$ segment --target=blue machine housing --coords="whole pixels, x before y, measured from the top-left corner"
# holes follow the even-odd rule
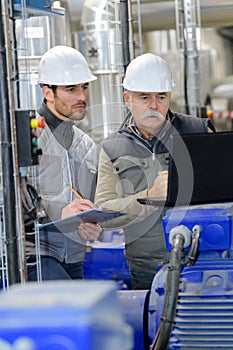
[[[174,226],[183,225],[187,226],[191,232],[195,225],[200,225],[201,229],[201,236],[199,242],[199,251],[217,251],[230,250],[232,247],[232,221],[233,203],[224,203],[222,204],[217,204],[197,206],[191,206],[187,208],[173,209],[168,210],[165,217],[163,219],[163,224],[166,242],[168,251],[171,251],[171,246],[169,242],[169,233]]]
[[[44,281],[41,285],[36,282],[27,283],[25,286],[19,285],[12,286],[8,292],[1,292],[0,305],[0,349],[55,350],[108,350],[111,348],[113,350],[132,350],[133,338],[132,329],[124,322],[116,292],[116,286],[114,282],[106,281]]]
[[[124,235],[118,231],[105,231],[103,234],[103,240],[99,241],[91,242],[87,245],[85,258],[83,266],[84,279],[89,280],[112,280],[117,282],[120,289],[131,289],[131,285],[130,278],[129,269],[124,252],[125,248]]]
[[[189,349],[222,349],[227,350],[233,349],[233,269],[232,246],[232,225],[233,203],[203,206],[180,209],[168,210],[163,222],[168,251],[172,249],[169,240],[169,233],[172,228],[178,225],[186,225],[191,231],[195,225],[200,225],[201,229],[201,235],[199,241],[198,259],[193,266],[189,267],[185,265],[182,268],[180,278],[180,286],[175,320],[168,347],[169,350],[174,349],[186,350]],[[148,335],[152,342],[158,329],[162,312],[166,282],[167,265],[159,271],[154,280],[151,290],[148,311]]]
[[[192,350],[222,349],[227,350],[233,349],[233,286],[232,225],[233,203],[218,204],[197,206],[168,210],[163,220],[165,236],[168,251],[172,251],[169,241],[169,234],[172,228],[184,224],[191,232],[196,224],[201,227],[197,259],[193,266],[188,267],[185,263],[190,247],[185,248],[184,265],[181,266],[180,283],[175,319],[167,349]],[[119,291],[120,300],[123,306],[125,320],[134,328],[134,345],[133,350],[149,350],[159,328],[164,304],[168,265],[162,267],[155,277],[150,291]]]

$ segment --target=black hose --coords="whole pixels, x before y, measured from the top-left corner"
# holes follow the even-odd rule
[[[34,207],[32,203],[32,201],[27,189],[27,182],[26,177],[21,177],[21,181],[22,197],[22,201],[23,207],[26,213],[30,213],[33,209]]]
[[[26,233],[35,231],[34,230],[35,222],[37,219],[38,221],[45,217],[45,209],[44,209],[41,196],[39,196],[36,190],[32,185],[28,183],[27,178],[28,177],[21,177],[21,183],[22,201],[24,220],[25,231]]]
[[[172,249],[170,256],[166,280],[166,287],[165,292],[163,309],[160,326],[152,345],[150,350],[166,350],[167,348],[171,333],[174,322],[178,297],[179,288],[180,272],[181,262],[183,254],[183,248],[184,240],[183,236],[178,234],[173,240],[173,244]]]

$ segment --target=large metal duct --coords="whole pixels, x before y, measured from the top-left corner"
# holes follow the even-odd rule
[[[141,0],[141,10],[142,30],[143,32],[157,30],[163,30],[174,29],[176,28],[175,13],[175,1],[171,1],[163,0],[165,1],[151,0]],[[201,22],[201,26],[206,28],[211,27],[224,27],[233,25],[233,8],[231,0],[225,0],[221,1],[217,0],[200,0]],[[135,6],[133,9],[136,11]]]
[[[149,31],[174,29],[176,28],[175,13],[175,1],[161,0],[140,0],[141,24],[143,33]],[[233,26],[233,11],[232,0],[200,0],[201,24],[202,28]],[[79,0],[66,0],[68,6],[70,10],[70,15],[74,30],[79,30],[81,11],[82,13],[83,4],[87,1]],[[133,6],[133,16],[135,16],[137,12],[136,1]]]
[[[122,88],[121,86],[124,69],[122,59],[122,46],[120,14],[120,9],[119,4],[111,4],[107,1],[85,0],[83,7],[81,21],[83,31],[77,33],[75,39],[75,45],[83,54],[87,60],[90,68],[97,77],[97,81],[90,83],[89,105],[87,116],[84,121],[82,127],[97,143],[119,126],[123,119]]]

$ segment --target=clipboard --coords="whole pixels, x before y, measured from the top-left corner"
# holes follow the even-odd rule
[[[86,222],[97,224],[100,223],[119,217],[127,214],[128,213],[114,211],[112,210],[103,210],[96,208],[94,208],[62,219],[44,224],[40,224],[38,225],[39,231],[44,231],[42,232],[50,231],[55,232],[59,231],[63,233],[68,233],[77,230],[79,224]]]

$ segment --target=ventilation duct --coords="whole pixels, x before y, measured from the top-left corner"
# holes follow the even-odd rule
[[[157,30],[167,30],[176,28],[175,13],[175,1],[162,0],[140,0],[140,13],[141,17],[142,33]],[[233,25],[233,11],[232,0],[200,0],[201,24],[202,28],[223,27],[228,27]],[[70,10],[71,20],[75,28],[80,19],[83,3],[86,7],[87,1],[75,0],[67,0],[67,3]],[[135,2],[132,1],[133,5],[132,6],[133,17],[137,18],[138,7]],[[106,1],[95,1],[97,2],[92,1],[93,5],[100,9],[102,2],[105,6]]]
[[[89,107],[87,113],[87,117],[83,122],[82,128],[98,143],[105,137],[109,135],[113,130],[117,128],[122,121],[124,109],[121,98],[122,87],[121,85],[124,72],[122,61],[122,47],[121,34],[120,11],[119,3],[111,4],[107,1],[91,0],[86,0],[83,5],[81,20],[83,31],[77,33],[75,39],[75,46],[82,52],[86,59],[93,74],[97,76],[97,80],[90,84],[89,103]]]

